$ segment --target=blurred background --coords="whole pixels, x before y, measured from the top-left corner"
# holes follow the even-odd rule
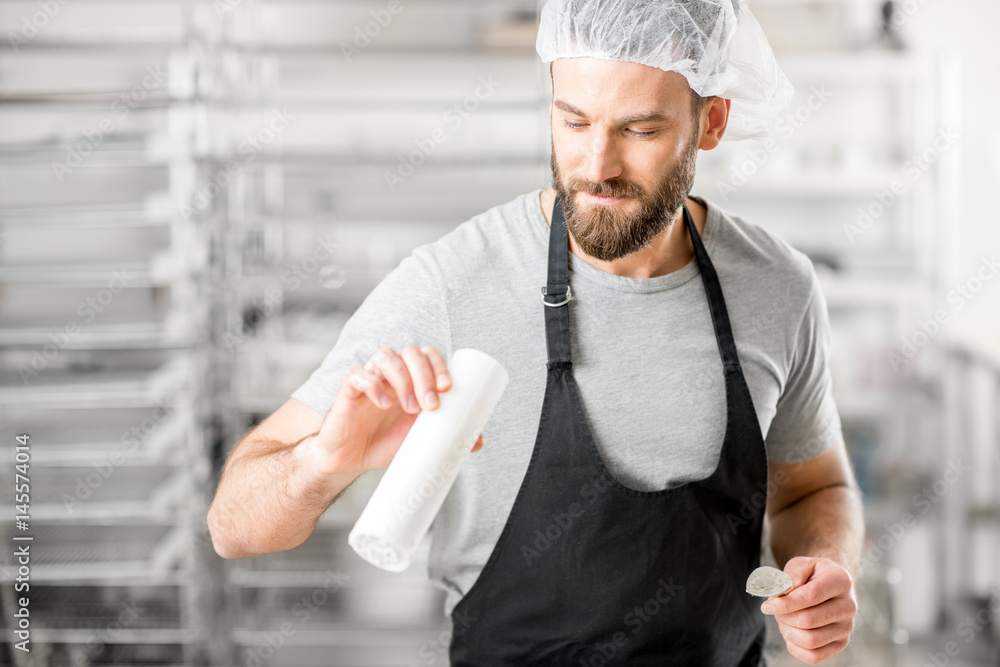
[[[0,405],[3,536],[0,665],[113,665],[377,666],[446,665],[450,625],[422,562],[400,575],[376,570],[348,549],[346,535],[379,478],[370,472],[325,514],[315,534],[296,550],[225,562],[212,549],[204,520],[225,456],[244,433],[284,402],[320,363],[345,322],[371,289],[416,246],[436,239],[479,212],[550,183],[549,76],[533,50],[540,3],[535,0],[0,0]],[[865,497],[868,537],[857,586],[860,611],[852,642],[830,665],[1000,665],[1000,279],[993,280],[1000,238],[995,198],[1000,182],[1000,135],[994,123],[1000,95],[1000,2],[986,0],[749,0],[796,92],[774,142],[736,142],[700,155],[694,193],[776,233],[813,258],[828,300],[833,338],[832,377],[850,454]],[[31,654],[15,650],[17,549],[31,535]],[[14,473],[30,462],[31,519],[20,526]],[[768,652],[772,666],[796,665],[772,625]]]

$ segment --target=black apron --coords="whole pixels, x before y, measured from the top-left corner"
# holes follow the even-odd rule
[[[766,451],[751,396],[741,368],[719,280],[686,205],[682,213],[693,242],[722,359],[727,403],[727,424],[720,459],[714,473],[706,479],[660,490],[642,491],[621,485],[606,467],[587,424],[572,369],[569,323],[568,238],[561,204],[556,197],[550,231],[547,285],[543,290],[547,351],[547,381],[536,440],[527,470],[498,541],[477,580],[452,611],[453,634],[449,655],[452,667],[592,666],[621,665],[637,666],[746,667],[764,665],[765,622],[759,601],[745,592],[746,578],[759,565],[767,471]],[[664,428],[684,428],[683,424],[664,424]]]

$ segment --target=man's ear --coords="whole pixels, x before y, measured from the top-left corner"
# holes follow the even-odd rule
[[[721,141],[726,129],[732,100],[715,96],[705,104],[700,117],[702,130],[702,135],[698,147],[702,150],[710,150],[716,148]]]

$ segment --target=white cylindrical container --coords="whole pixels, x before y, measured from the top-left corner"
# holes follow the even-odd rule
[[[438,409],[421,411],[386,470],[348,537],[348,543],[362,558],[376,566],[390,571],[401,572],[410,566],[414,552],[430,527],[454,481],[465,458],[470,452],[509,381],[506,371],[495,359],[475,349],[463,348],[455,351],[448,363],[453,386],[441,394]]]

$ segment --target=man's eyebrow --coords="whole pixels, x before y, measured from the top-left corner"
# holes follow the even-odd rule
[[[663,122],[672,121],[673,117],[669,116],[657,111],[651,111],[635,114],[619,119],[616,124],[620,126],[633,123],[646,122]],[[586,114],[577,108],[561,99],[556,99],[553,103],[556,107],[566,112],[587,119]]]

